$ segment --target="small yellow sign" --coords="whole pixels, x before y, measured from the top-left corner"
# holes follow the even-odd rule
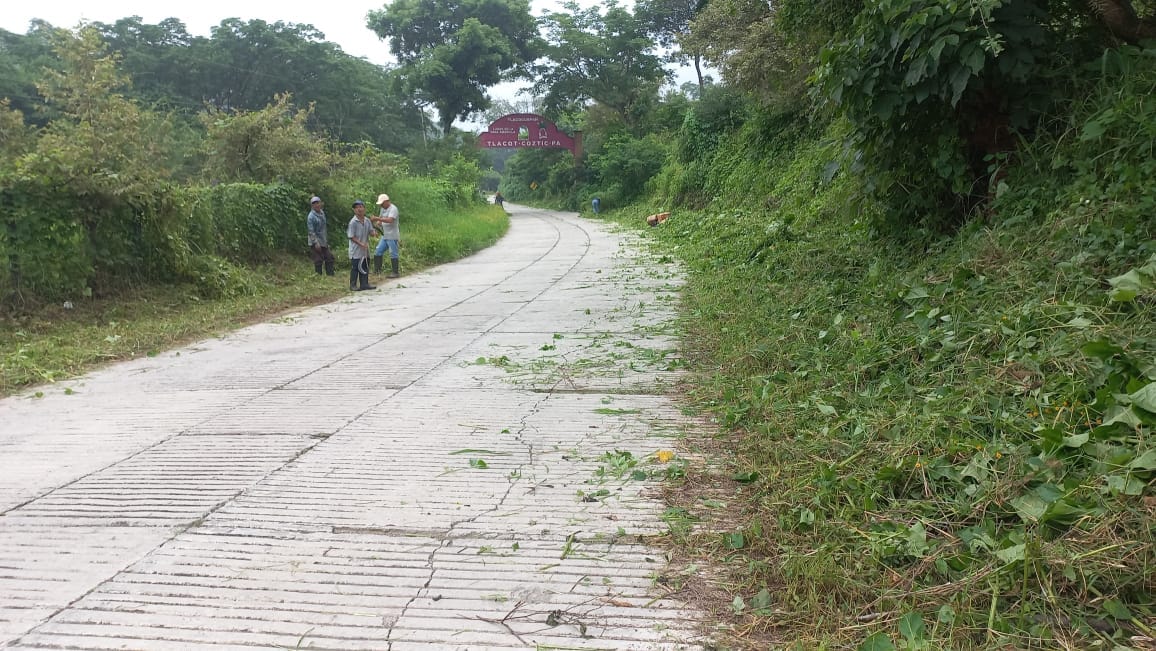
[[[530,185],[530,190],[535,190],[539,187],[536,181],[532,181]]]

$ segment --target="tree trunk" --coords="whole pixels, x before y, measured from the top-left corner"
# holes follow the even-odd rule
[[[1156,20],[1150,17],[1142,20],[1138,16],[1129,0],[1089,0],[1089,4],[1093,10],[1101,19],[1115,37],[1129,43],[1135,44],[1142,40],[1150,38],[1156,38]]]

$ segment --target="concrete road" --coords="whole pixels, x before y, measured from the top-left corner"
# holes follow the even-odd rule
[[[160,355],[111,366],[82,378],[0,401],[0,647],[15,649],[362,649],[367,650],[608,649],[699,649],[699,615],[668,594],[665,558],[646,538],[663,530],[663,505],[653,497],[658,478],[678,468],[655,458],[658,450],[673,449],[681,418],[668,397],[679,366],[668,330],[678,291],[675,269],[604,226],[567,214],[511,207],[512,229],[496,246],[461,262],[382,284],[382,288]]]

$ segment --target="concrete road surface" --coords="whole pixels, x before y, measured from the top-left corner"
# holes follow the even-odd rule
[[[679,462],[661,463],[654,453],[673,447],[681,416],[668,397],[679,366],[669,328],[678,289],[677,270],[606,227],[568,214],[512,207],[512,230],[497,245],[469,259],[395,281],[378,280],[382,288],[156,356],[124,363],[0,402],[0,647],[15,649],[348,649],[410,651],[517,649],[698,649],[700,616],[668,593],[664,555],[646,537],[664,530],[654,485]]]

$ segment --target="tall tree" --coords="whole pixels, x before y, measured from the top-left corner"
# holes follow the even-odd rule
[[[36,86],[45,68],[60,69],[60,62],[52,53],[56,29],[44,21],[33,20],[27,35],[20,35],[0,29],[0,98],[7,98],[12,108],[24,114],[25,119],[39,126],[45,125],[52,116],[52,110],[47,107],[39,96]]]
[[[708,62],[720,69],[723,78],[728,84],[759,96],[767,97],[786,90],[801,91],[817,50],[809,52],[794,52],[776,23],[776,10],[764,0],[714,0],[696,17],[690,33],[680,40],[686,47],[702,53]]]
[[[309,107],[309,125],[345,142],[369,141],[392,152],[406,152],[421,141],[420,122],[412,118],[416,110],[400,93],[393,91],[389,70],[345,53],[310,25],[229,18],[214,28],[211,37],[190,37],[181,21],[171,18],[152,26],[133,16],[110,24],[95,24],[114,52],[120,54],[123,70],[133,78],[133,94],[147,101],[176,109],[190,118],[206,106],[224,111],[259,111],[282,93],[290,93],[298,109]]]
[[[490,103],[486,90],[535,58],[541,46],[527,0],[399,0],[369,14],[368,26],[383,39],[389,41],[389,48],[402,64],[399,73],[408,90],[437,109],[443,133],[448,133],[454,121],[486,109]]]
[[[612,0],[606,4],[604,15],[597,6],[584,9],[571,0],[563,4],[565,11],[549,14],[545,19],[547,34],[546,62],[536,67],[535,94],[543,98],[548,111],[557,111],[569,104],[592,100],[611,108],[627,122],[631,122],[632,110],[642,99],[654,96],[667,75],[660,58],[652,52],[654,45],[643,22]]]
[[[207,132],[204,145],[206,149],[205,173],[212,181],[243,181],[261,183],[284,181],[299,187],[309,187],[326,176],[333,159],[323,139],[306,128],[310,110],[294,110],[287,95],[279,95],[272,104],[258,111],[223,114],[213,111],[200,114]]]
[[[635,6],[635,14],[642,23],[647,26],[648,34],[661,46],[665,48],[680,47],[671,56],[672,61],[683,62],[688,59],[693,63],[700,94],[704,85],[702,66],[703,55],[701,47],[693,41],[684,42],[685,37],[689,35],[692,22],[701,9],[706,6],[708,0],[639,0]]]

